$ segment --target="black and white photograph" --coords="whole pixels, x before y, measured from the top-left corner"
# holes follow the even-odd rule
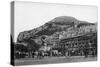
[[[30,2],[26,2],[15,1],[11,2],[11,46],[11,64],[15,66],[26,65],[34,65],[47,64],[66,63],[82,62],[97,61],[97,57],[98,53],[97,49],[98,47],[97,36],[98,18],[97,9],[99,9],[95,6],[81,5],[60,4],[52,3],[48,3]]]

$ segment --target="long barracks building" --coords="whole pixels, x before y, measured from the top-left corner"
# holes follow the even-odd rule
[[[55,49],[63,53],[63,56],[65,54],[67,56],[78,56],[89,55],[96,56],[97,54],[97,33],[93,33],[89,34],[81,36],[70,38],[66,39],[62,39],[59,43],[59,45],[57,45],[54,47],[52,48]]]

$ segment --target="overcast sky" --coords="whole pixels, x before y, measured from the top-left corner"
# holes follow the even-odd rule
[[[79,20],[87,21],[92,23],[97,22],[97,7],[93,6],[81,6],[73,5],[57,4],[53,4],[39,3],[23,2],[17,2],[16,0],[15,5],[15,13],[14,17],[15,15],[14,20],[15,18],[14,23],[15,23],[14,28],[15,26],[14,31],[15,38],[14,36],[14,41],[16,41],[18,34],[23,31],[32,29],[40,26],[56,17],[61,16],[70,16],[74,17]]]

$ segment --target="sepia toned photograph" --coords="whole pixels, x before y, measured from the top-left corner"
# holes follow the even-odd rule
[[[45,3],[27,2],[14,1],[12,2],[11,3],[11,64],[15,66],[24,65],[34,65],[47,64],[64,63],[83,62],[97,61],[97,52],[98,54],[97,47],[98,49],[97,44],[98,43],[97,36],[98,16],[97,8],[96,6],[78,5],[63,4]]]

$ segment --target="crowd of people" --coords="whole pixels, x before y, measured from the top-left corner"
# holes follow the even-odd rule
[[[90,36],[86,37],[88,36],[78,37],[66,39],[61,40],[58,45],[53,46],[53,47],[48,50],[38,50],[40,49],[36,50],[31,50],[31,51],[26,47],[22,45],[20,45],[18,46],[17,44],[17,50],[15,50],[14,55],[14,57],[18,59],[19,58],[37,58],[52,57],[58,57],[63,56],[67,57],[76,56],[84,56],[85,57],[94,56],[92,57],[97,56],[97,39],[96,35],[94,36]],[[43,45],[42,47],[48,48],[50,46],[48,45]]]

